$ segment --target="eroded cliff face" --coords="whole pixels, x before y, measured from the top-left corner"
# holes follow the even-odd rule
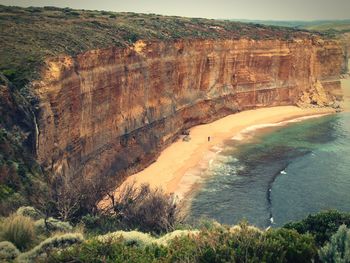
[[[343,47],[344,51],[344,55],[345,63],[346,63],[344,69],[342,73],[346,74],[349,73],[349,67],[350,51],[350,33],[345,33],[341,35],[340,40],[341,43]]]
[[[256,40],[203,40],[168,42],[137,42],[134,47],[123,49],[115,48],[89,51],[74,58],[66,56],[49,60],[40,80],[32,84],[40,101],[40,111],[37,117],[39,134],[36,144],[37,159],[43,166],[59,175],[64,173],[76,176],[114,176],[118,179],[143,168],[155,160],[161,149],[173,141],[181,131],[197,124],[209,122],[235,112],[250,108],[270,106],[296,104],[301,97],[308,98],[312,104],[326,104],[333,99],[331,93],[332,89],[338,89],[340,85],[338,79],[343,63],[343,52],[338,42],[304,39],[296,39],[291,41],[271,40],[257,41]],[[326,101],[314,101],[308,94],[315,92],[315,88],[325,94]]]

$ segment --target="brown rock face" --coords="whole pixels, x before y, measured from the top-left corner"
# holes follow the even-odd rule
[[[40,112],[38,118],[39,131],[36,149],[38,161],[45,167],[58,174],[69,173],[78,176],[115,176],[119,179],[143,168],[155,160],[161,149],[173,141],[182,130],[201,123],[209,122],[234,112],[255,107],[296,104],[301,96],[308,94],[308,90],[323,88],[326,102],[331,98],[328,89],[338,88],[340,84],[337,80],[343,64],[343,52],[337,42],[303,39],[289,41],[271,40],[258,41],[244,40],[207,40],[181,41],[168,43],[156,42],[149,43],[139,42],[132,48],[118,49],[93,50],[75,57],[62,57],[50,60],[42,75],[42,80],[33,84],[40,101]]]
[[[344,52],[345,63],[344,69],[342,73],[349,73],[349,69],[348,62],[350,58],[350,33],[345,33],[341,35],[340,41],[343,46]]]

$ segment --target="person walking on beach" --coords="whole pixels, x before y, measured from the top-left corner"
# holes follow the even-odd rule
[[[208,137],[208,142],[210,142],[210,138],[211,139],[209,135]]]

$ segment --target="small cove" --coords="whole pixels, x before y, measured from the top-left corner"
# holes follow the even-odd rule
[[[239,136],[226,141],[221,152],[212,160],[208,169],[202,171],[204,180],[191,201],[190,216],[194,218],[203,217],[212,218],[222,223],[234,224],[245,218],[251,223],[261,227],[274,226],[279,226],[289,221],[301,219],[311,213],[327,209],[338,209],[344,211],[350,211],[350,173],[350,115],[348,111],[338,114],[304,120],[300,122],[293,122],[283,126],[273,125],[247,131],[243,136],[248,136],[249,140],[240,140]]]

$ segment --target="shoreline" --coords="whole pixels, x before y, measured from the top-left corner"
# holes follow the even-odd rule
[[[279,127],[283,127],[289,124],[301,122],[307,120],[325,116],[332,114],[334,112],[328,112],[326,113],[314,114],[292,118],[288,118],[278,122],[268,123],[249,126],[240,131],[232,137],[224,139],[220,145],[216,145],[210,148],[207,152],[203,153],[202,158],[196,166],[189,169],[185,173],[181,178],[176,190],[177,197],[181,200],[186,201],[183,203],[186,212],[190,204],[191,198],[201,187],[203,182],[211,176],[204,172],[211,168],[212,164],[218,156],[225,148],[226,141],[236,141],[239,145],[247,143],[252,143],[256,141],[256,137],[272,132]],[[236,146],[235,148],[240,146]]]
[[[148,184],[153,188],[161,188],[166,193],[171,193],[181,199],[185,198],[192,194],[201,179],[200,176],[187,175],[192,170],[201,170],[210,165],[210,159],[214,158],[226,140],[232,139],[237,136],[241,141],[246,140],[242,134],[263,128],[284,125],[297,119],[304,119],[318,117],[328,114],[336,113],[333,108],[300,108],[296,106],[277,106],[275,107],[262,108],[244,111],[227,116],[208,124],[199,125],[191,128],[190,133],[191,140],[187,142],[182,140],[182,137],[163,150],[157,160],[145,169],[127,178],[122,185],[133,183],[137,186],[144,184]],[[210,135],[210,141],[207,140]]]

